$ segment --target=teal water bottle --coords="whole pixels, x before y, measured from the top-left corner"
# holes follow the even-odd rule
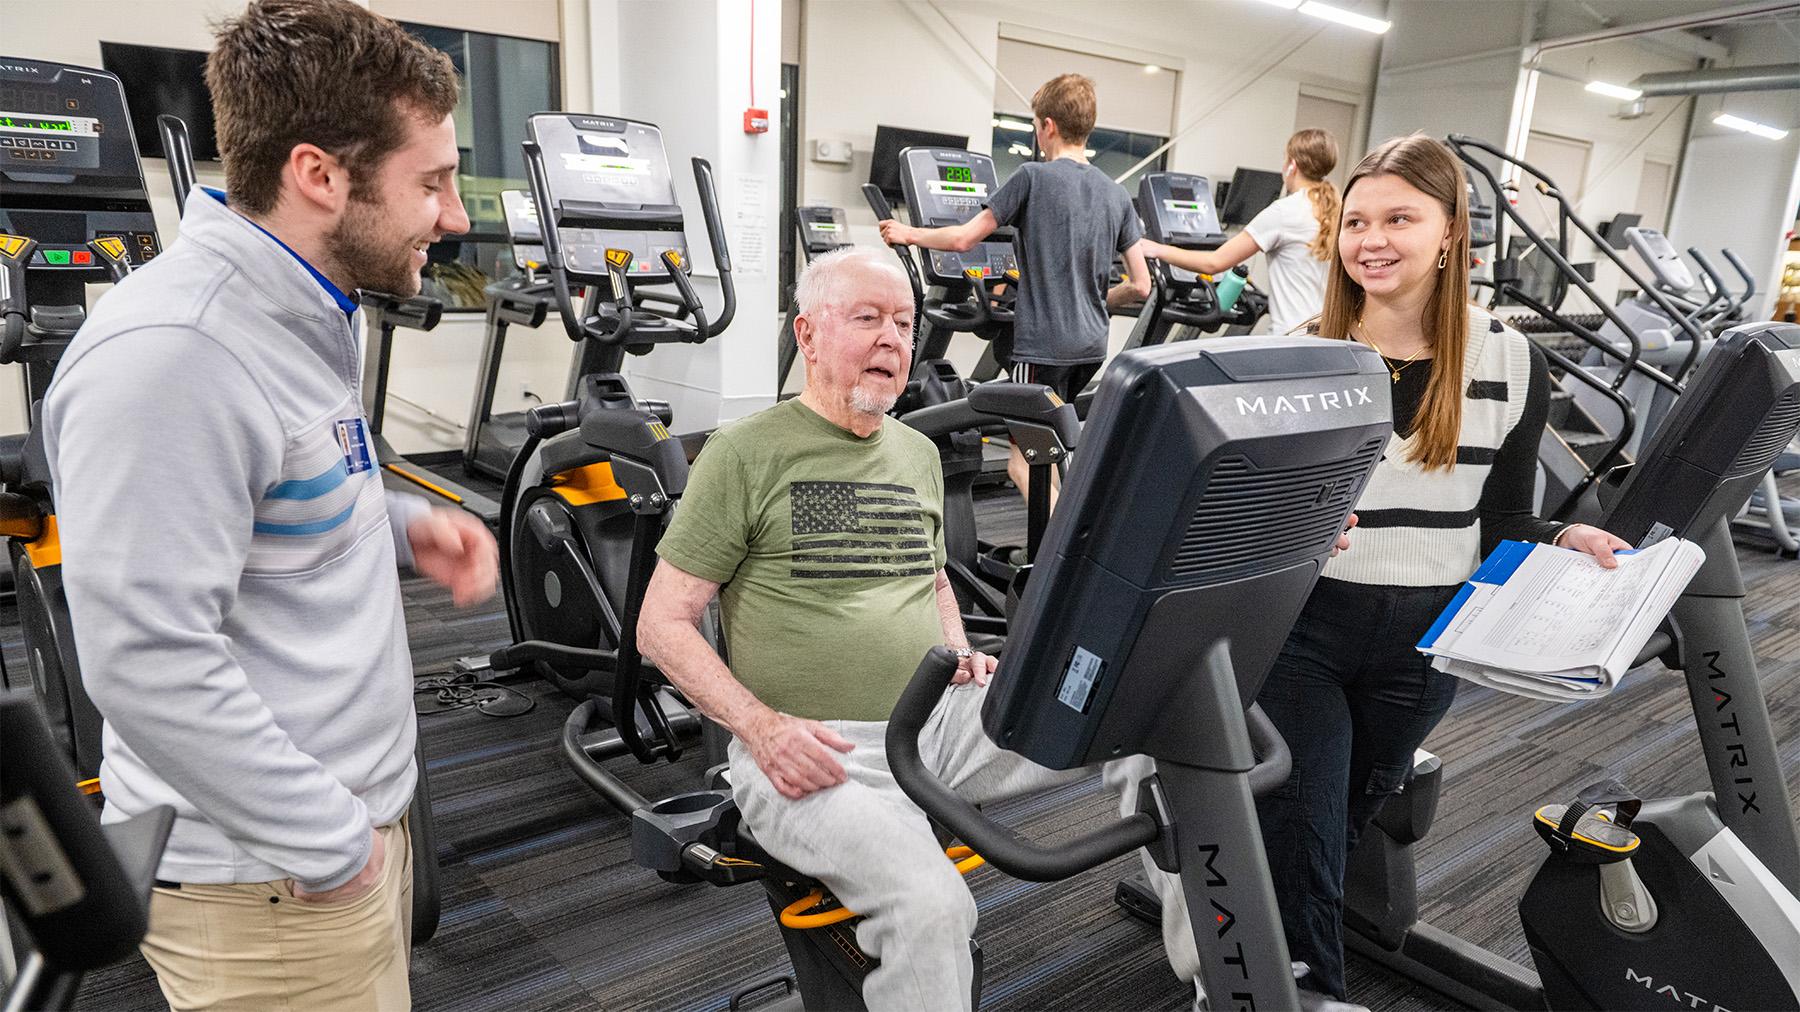
[[[1240,264],[1216,279],[1215,284],[1220,312],[1230,312],[1248,280],[1248,268]]]

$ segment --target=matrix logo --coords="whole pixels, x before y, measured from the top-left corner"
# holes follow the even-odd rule
[[[38,67],[7,63],[0,63],[0,71],[38,75],[42,74],[42,68]]]
[[[1740,738],[1744,735],[1733,702],[1733,696],[1722,683],[1727,679],[1726,672],[1718,666],[1720,651],[1708,651],[1703,654],[1708,681],[1712,683],[1716,713],[1719,717],[1718,727]],[[1729,766],[1738,771],[1733,780],[1742,814],[1762,813],[1757,801],[1755,771],[1751,770],[1746,744],[1740,743],[1725,743],[1725,748],[1730,755]]]
[[[1240,415],[1273,415],[1285,413],[1308,413],[1343,409],[1375,403],[1367,386],[1336,391],[1298,394],[1277,395],[1272,399],[1260,395],[1251,400],[1238,395],[1235,399]]]
[[[1680,1008],[1707,1010],[1711,1012],[1731,1012],[1731,1010],[1689,992],[1683,991],[1668,983],[1658,984],[1651,975],[1641,975],[1628,966],[1625,970],[1625,979],[1627,983],[1641,983],[1646,990],[1675,1002]]]

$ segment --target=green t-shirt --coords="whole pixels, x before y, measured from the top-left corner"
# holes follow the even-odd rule
[[[770,708],[809,719],[885,721],[925,652],[945,639],[936,603],[935,576],[946,560],[942,529],[943,478],[938,452],[928,437],[890,419],[865,440],[838,426],[794,399],[728,425],[709,437],[657,552],[661,558],[692,575],[724,585],[720,593],[731,668],[739,680]]]

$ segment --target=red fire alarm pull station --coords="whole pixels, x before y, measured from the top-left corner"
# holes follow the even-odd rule
[[[743,125],[744,132],[748,134],[755,134],[766,133],[769,129],[769,118],[767,110],[753,107],[745,110]]]

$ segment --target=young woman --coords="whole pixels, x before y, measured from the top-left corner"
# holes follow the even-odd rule
[[[1586,552],[1610,568],[1613,550],[1630,546],[1598,527],[1547,523],[1532,514],[1536,452],[1548,411],[1549,376],[1544,358],[1525,338],[1468,301],[1469,229],[1465,180],[1451,151],[1436,140],[1417,134],[1388,141],[1361,160],[1346,185],[1321,316],[1311,328],[1323,337],[1359,341],[1382,355],[1389,369],[1395,432],[1357,508],[1349,549],[1329,561],[1257,699],[1294,750],[1293,776],[1284,787],[1258,802],[1259,819],[1293,959],[1310,964],[1312,988],[1343,998],[1342,900],[1346,855],[1383,802],[1400,788],[1416,749],[1448,710],[1457,679],[1435,670],[1413,646],[1486,553],[1502,539],[1534,540]]]
[[[1146,240],[1143,254],[1200,274],[1219,275],[1246,261],[1260,251],[1268,256],[1271,333],[1286,335],[1319,314],[1340,202],[1336,187],[1324,178],[1338,164],[1339,152],[1335,139],[1324,130],[1306,129],[1295,133],[1287,142],[1282,174],[1285,195],[1264,208],[1241,232],[1213,251],[1186,250]]]

